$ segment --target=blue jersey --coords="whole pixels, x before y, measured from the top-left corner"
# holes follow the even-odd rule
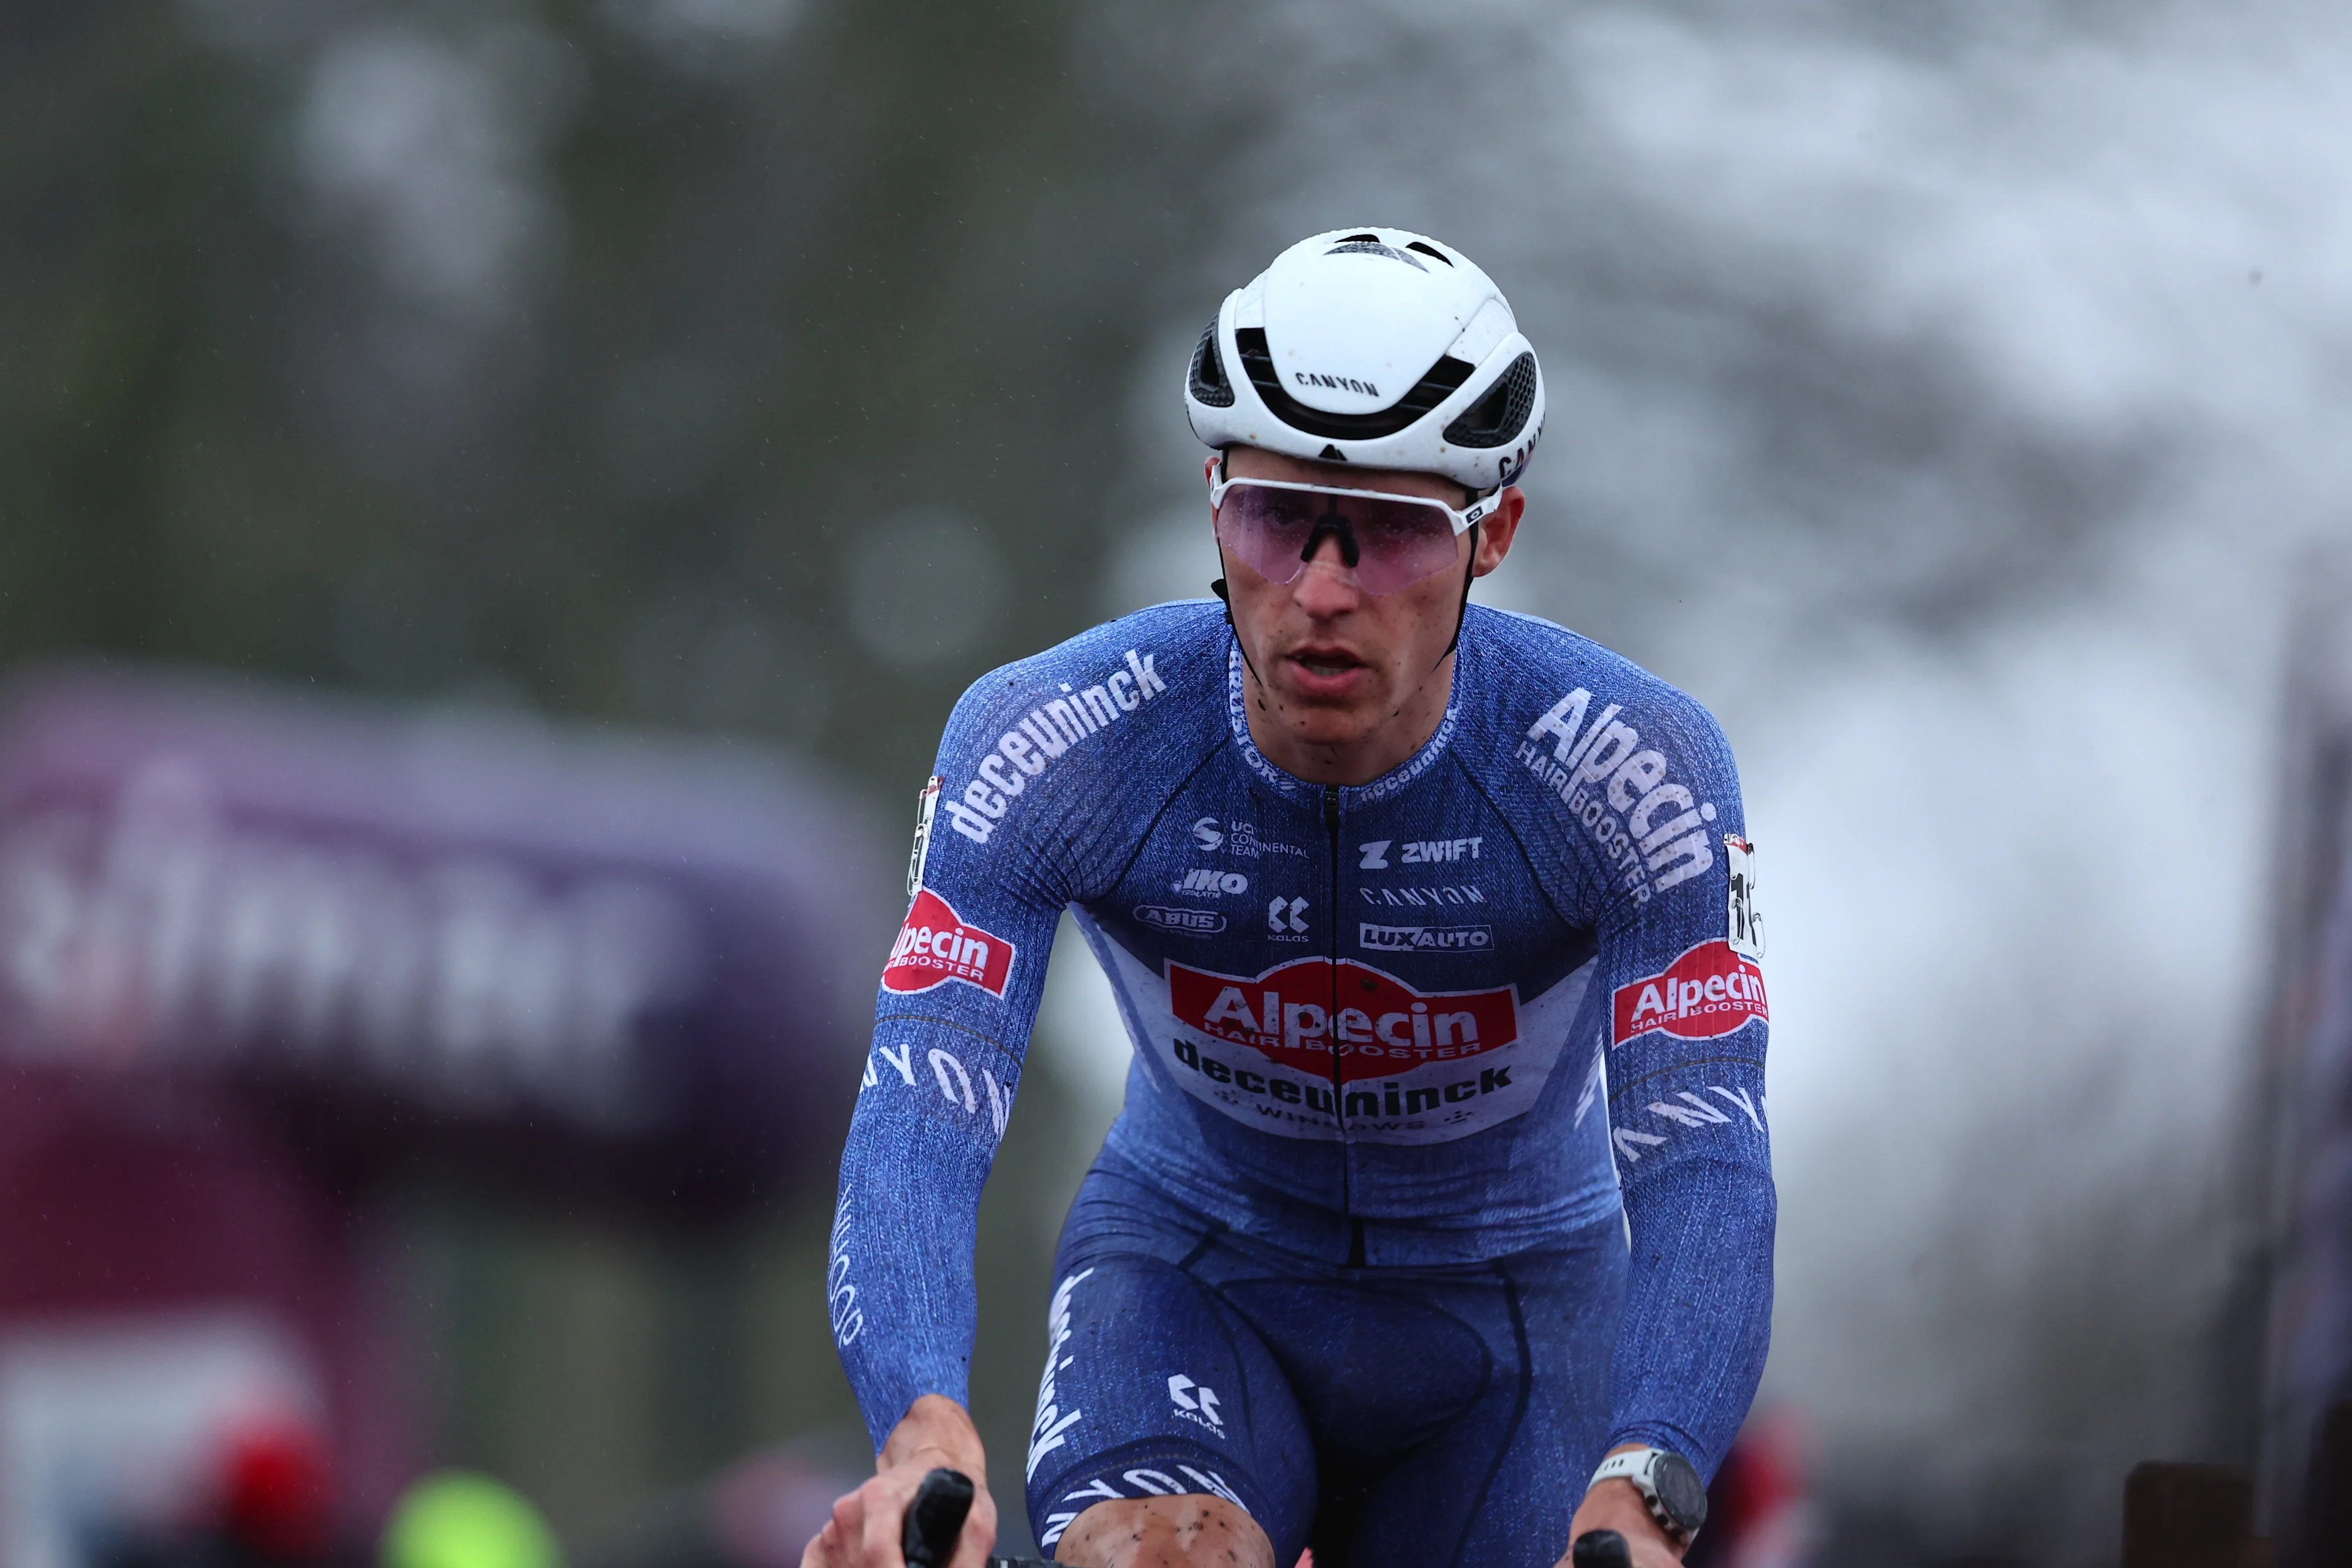
[[[964,1399],[975,1319],[972,1263],[978,1197],[1013,1100],[1060,912],[1070,908],[1116,994],[1135,1056],[1108,1153],[1231,1232],[1309,1259],[1412,1268],[1480,1263],[1549,1247],[1623,1210],[1632,1245],[1610,1384],[1611,1438],[1675,1448],[1711,1473],[1751,1400],[1769,1337],[1774,1208],[1763,1088],[1767,1011],[1737,777],[1718,727],[1693,700],[1587,639],[1537,618],[1469,608],[1446,717],[1410,761],[1360,787],[1309,784],[1269,763],[1248,736],[1242,660],[1220,605],[1197,601],[1144,610],[984,677],[961,700],[946,731],[918,841],[911,907],[881,979],[875,1037],[845,1152],[828,1276],[833,1331],[877,1446],[923,1393]]]

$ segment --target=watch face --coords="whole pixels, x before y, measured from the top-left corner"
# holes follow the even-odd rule
[[[1694,1466],[1679,1455],[1663,1451],[1654,1462],[1651,1474],[1658,1500],[1675,1525],[1686,1535],[1696,1531],[1706,1520],[1707,1510],[1706,1490]]]

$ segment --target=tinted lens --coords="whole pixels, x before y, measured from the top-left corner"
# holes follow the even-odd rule
[[[1321,522],[1333,513],[1345,521],[1359,551],[1354,575],[1366,593],[1389,594],[1453,565],[1456,553],[1452,521],[1440,506],[1397,498],[1335,495],[1253,485],[1244,481],[1228,487],[1217,517],[1217,533],[1224,547],[1270,581],[1280,584],[1294,582],[1305,569],[1303,552]]]

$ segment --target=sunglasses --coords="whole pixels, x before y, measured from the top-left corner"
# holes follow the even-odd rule
[[[1270,479],[1222,478],[1215,459],[1209,464],[1210,498],[1220,543],[1271,582],[1285,585],[1298,579],[1328,534],[1336,537],[1350,581],[1372,595],[1391,594],[1454,565],[1456,538],[1496,510],[1500,491],[1457,510],[1432,499]]]

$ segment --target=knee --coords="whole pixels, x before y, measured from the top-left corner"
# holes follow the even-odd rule
[[[1055,1561],[1080,1568],[1276,1568],[1272,1545],[1264,1530],[1243,1509],[1221,1498],[1200,1494],[1102,1501],[1085,1510],[1066,1530],[1055,1548]]]

